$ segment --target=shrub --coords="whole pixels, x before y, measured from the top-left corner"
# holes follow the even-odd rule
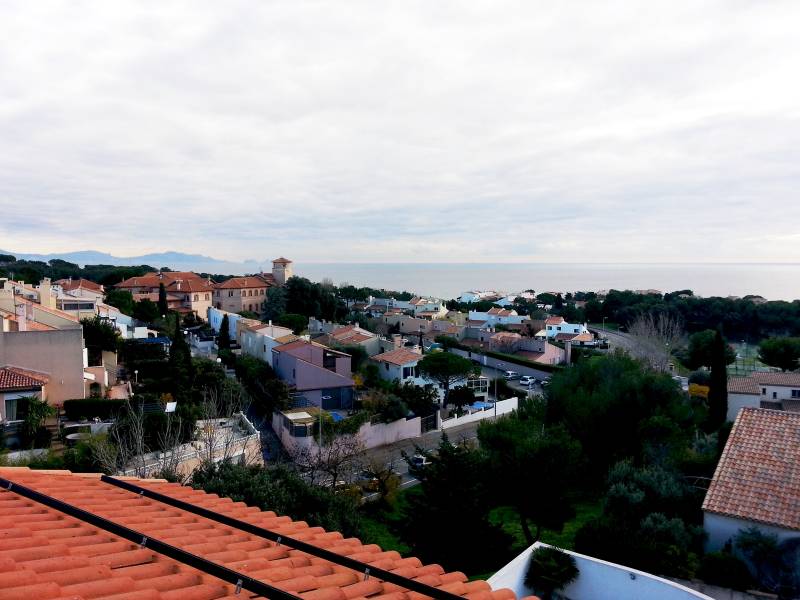
[[[752,588],[755,584],[746,564],[740,559],[727,552],[715,552],[704,555],[697,573],[698,577],[707,583],[742,591]]]
[[[541,595],[546,600],[552,598],[554,592],[563,588],[577,579],[579,572],[573,557],[557,548],[548,546],[539,546],[532,552],[525,578],[525,584],[536,593]]]

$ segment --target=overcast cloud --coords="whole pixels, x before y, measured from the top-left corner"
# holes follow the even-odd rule
[[[0,248],[32,252],[96,249],[123,256],[172,249],[232,260],[286,256],[305,261],[800,261],[800,35],[800,1],[644,2],[246,2],[54,2],[25,0],[0,4]]]

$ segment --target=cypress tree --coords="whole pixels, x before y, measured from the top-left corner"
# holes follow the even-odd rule
[[[726,353],[727,345],[720,330],[717,328],[712,345],[710,389],[708,397],[709,412],[708,417],[708,425],[710,430],[717,430],[726,422],[728,407],[727,376],[727,370]]]
[[[221,322],[219,335],[218,336],[218,349],[221,350],[230,348],[229,323],[229,319],[227,314],[225,314]]]
[[[167,316],[168,308],[166,290],[163,282],[159,283],[158,302],[158,306],[159,314],[163,316]]]

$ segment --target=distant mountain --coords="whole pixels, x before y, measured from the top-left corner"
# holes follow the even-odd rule
[[[58,259],[84,266],[88,264],[102,264],[118,266],[151,265],[155,268],[166,267],[175,270],[189,270],[201,272],[224,274],[239,274],[256,272],[262,267],[266,270],[271,269],[271,260],[265,260],[260,262],[255,260],[247,260],[243,262],[232,262],[197,254],[189,254],[170,251],[130,257],[118,257],[107,253],[91,250],[48,254],[22,253],[4,250],[0,250],[0,254],[10,254],[21,260],[33,260],[47,262],[54,259]]]

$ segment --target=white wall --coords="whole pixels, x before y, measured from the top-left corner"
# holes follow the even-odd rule
[[[361,439],[367,449],[374,448],[394,443],[402,440],[414,438],[421,436],[421,417],[416,417],[412,419],[401,419],[388,424],[380,423],[374,424],[366,423],[361,426],[357,434]],[[285,448],[317,446],[317,438],[307,437],[294,437],[289,434],[288,430],[283,427],[284,421],[282,414],[274,413],[272,421],[273,428]]]
[[[496,413],[494,407],[479,411],[472,412],[461,416],[441,421],[441,429],[445,430],[453,427],[494,417],[495,415],[499,416],[510,413],[518,408],[518,398],[514,397],[496,403]]]
[[[761,399],[759,395],[748,394],[728,393],[728,402],[727,421],[734,422],[740,410],[745,407],[759,408]]]
[[[779,542],[792,538],[800,538],[800,531],[787,529],[734,518],[707,512],[704,511],[704,528],[708,536],[706,543],[706,552],[712,552],[720,550],[728,540],[734,538],[741,530],[755,526],[765,534],[776,534]]]
[[[644,572],[569,551],[564,551],[574,557],[579,573],[578,579],[560,592],[571,600],[714,600],[710,597],[668,580]],[[523,584],[532,550],[536,547],[545,545],[537,542],[519,555],[488,580],[493,590],[509,588],[520,598],[531,595],[532,591]]]

